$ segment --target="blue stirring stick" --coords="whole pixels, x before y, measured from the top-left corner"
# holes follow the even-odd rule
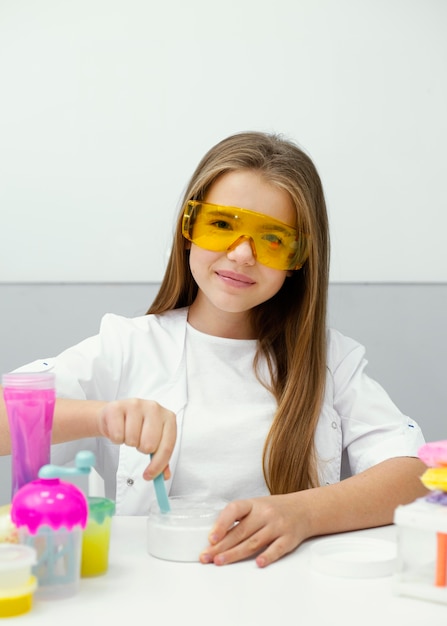
[[[166,513],[170,512],[171,508],[169,502],[168,496],[166,490],[164,478],[162,473],[153,479],[154,487],[158,504],[161,512]]]

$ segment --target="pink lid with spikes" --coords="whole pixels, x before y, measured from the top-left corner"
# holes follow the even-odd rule
[[[11,519],[17,527],[25,526],[31,534],[35,534],[41,526],[45,525],[57,530],[63,527],[70,531],[77,525],[84,529],[87,523],[88,511],[87,499],[80,489],[68,482],[62,481],[58,478],[41,478],[24,485],[14,496],[11,506]]]

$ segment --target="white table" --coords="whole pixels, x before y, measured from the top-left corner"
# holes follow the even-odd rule
[[[306,542],[291,554],[265,569],[259,569],[252,560],[221,567],[196,563],[178,563],[159,560],[150,556],[146,549],[146,517],[115,517],[113,521],[109,568],[105,576],[81,580],[80,592],[72,598],[52,601],[35,601],[30,613],[12,619],[11,624],[38,624],[42,626],[102,626],[109,623],[127,626],[156,624],[166,626],[184,623],[193,626],[280,626],[284,625],[385,626],[392,624],[410,626],[447,626],[447,605],[395,595],[392,576],[369,579],[340,578],[315,572],[310,563],[310,547],[317,539]],[[343,535],[395,539],[395,526],[390,526]]]

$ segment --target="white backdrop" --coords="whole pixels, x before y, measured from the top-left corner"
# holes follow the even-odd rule
[[[281,132],[296,141],[312,156],[321,174],[327,196],[332,236],[332,282],[447,282],[447,160],[447,2],[443,0],[229,0],[223,3],[210,0],[0,0],[0,282],[155,282],[161,279],[181,194],[199,159],[210,146],[233,132],[251,129]]]

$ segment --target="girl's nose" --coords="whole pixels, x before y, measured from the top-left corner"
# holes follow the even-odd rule
[[[251,237],[245,236],[241,236],[229,247],[227,251],[227,255],[230,260],[234,260],[240,264],[248,264],[253,265],[256,261],[256,249],[253,241]]]

